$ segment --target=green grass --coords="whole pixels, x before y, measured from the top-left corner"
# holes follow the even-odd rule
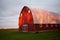
[[[56,31],[43,32],[37,33],[38,34],[34,33],[30,33],[28,32],[26,33],[20,32],[17,30],[0,30],[0,40],[60,40],[60,30]]]

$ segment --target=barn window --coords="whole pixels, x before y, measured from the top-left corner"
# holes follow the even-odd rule
[[[51,27],[53,27],[53,24],[51,24]]]
[[[28,10],[28,13],[30,13],[30,10]]]
[[[57,27],[57,24],[55,24],[55,27]]]
[[[40,28],[42,28],[42,24],[41,23]]]
[[[48,27],[48,24],[46,24],[46,27]]]
[[[21,15],[22,17],[22,14]]]

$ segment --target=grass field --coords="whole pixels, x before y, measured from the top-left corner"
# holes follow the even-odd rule
[[[27,32],[27,33],[20,32],[17,30],[0,30],[0,40],[60,40],[60,30],[56,31],[43,32],[37,33],[31,33]]]

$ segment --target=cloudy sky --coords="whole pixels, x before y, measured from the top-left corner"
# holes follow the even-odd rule
[[[26,6],[38,8],[50,11],[57,13],[60,13],[60,0],[0,0],[0,28],[18,28],[18,19],[19,13],[23,7],[24,6]]]

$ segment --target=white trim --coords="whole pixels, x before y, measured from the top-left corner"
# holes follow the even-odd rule
[[[23,24],[23,26],[28,26],[28,24]]]

